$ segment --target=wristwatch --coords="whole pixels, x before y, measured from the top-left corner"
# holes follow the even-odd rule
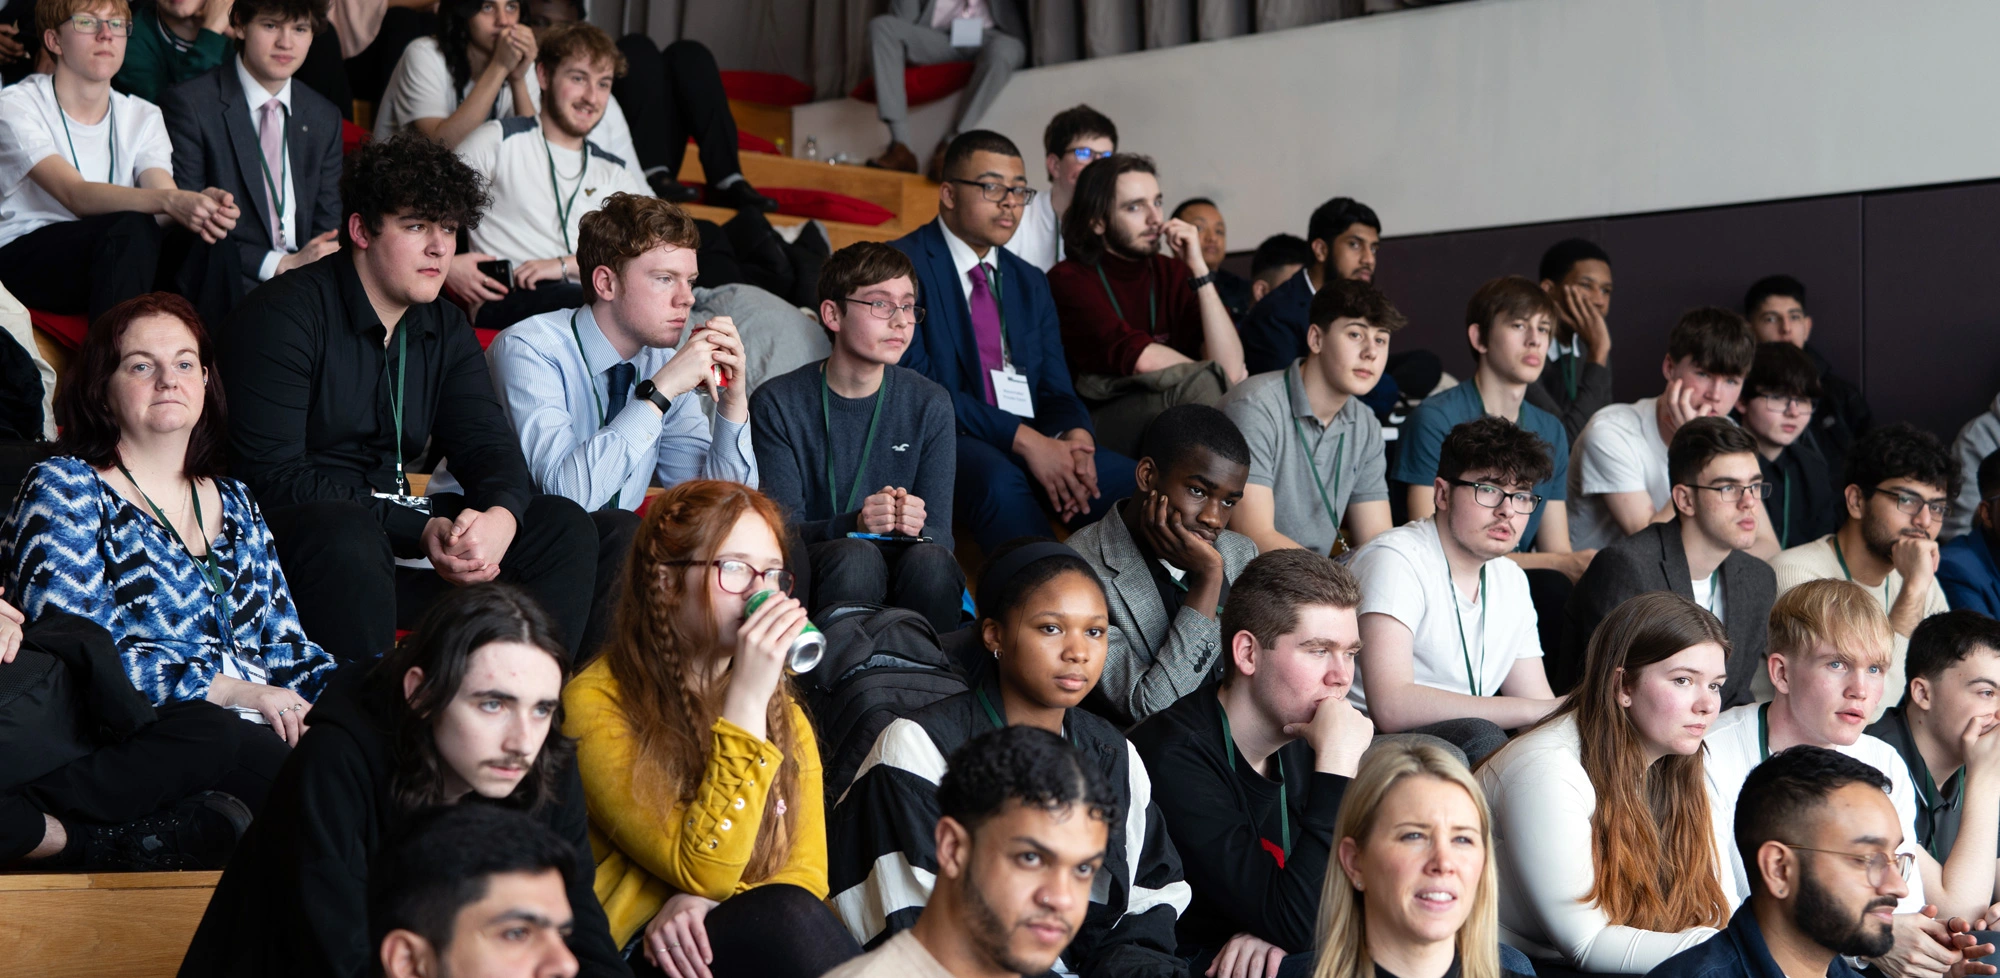
[[[639,383],[634,390],[634,396],[650,401],[664,414],[668,410],[670,403],[670,398],[658,390],[652,380],[648,379]]]
[[[1207,273],[1198,277],[1190,277],[1189,282],[1191,290],[1198,291],[1202,288],[1212,283],[1216,278],[1216,270],[1211,270]]]

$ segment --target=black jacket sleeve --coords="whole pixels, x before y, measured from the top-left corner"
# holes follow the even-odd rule
[[[1178,908],[1168,900],[1177,898],[1184,902],[1187,891],[1178,857],[1157,804],[1148,805],[1145,838],[1132,863],[1133,884],[1126,892],[1124,910],[1104,928],[1090,928],[1088,920],[1064,954],[1064,961],[1078,974],[1094,978],[1181,978],[1187,974],[1185,963],[1176,955]]]
[[[1565,604],[1561,643],[1556,655],[1545,661],[1545,669],[1552,688],[1559,695],[1567,693],[1581,680],[1586,649],[1590,638],[1604,618],[1624,599],[1651,588],[1643,585],[1644,570],[1635,559],[1631,548],[1614,545],[1600,550],[1579,580]]]
[[[550,813],[551,828],[575,847],[578,856],[567,888],[574,928],[566,944],[579,961],[579,978],[630,978],[632,973],[613,942],[608,927],[608,920],[594,891],[595,863],[588,836],[585,796],[577,765],[573,762],[566,765],[559,797]]]
[[[1595,412],[1613,402],[1613,375],[1610,367],[1585,361],[1579,377],[1576,399],[1565,404],[1555,393],[1564,383],[1552,362],[1537,383],[1529,385],[1526,392],[1527,402],[1557,417],[1562,424],[1569,439],[1573,442]]]

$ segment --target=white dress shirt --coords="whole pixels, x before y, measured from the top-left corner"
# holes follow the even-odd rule
[[[280,174],[272,174],[279,181],[279,200],[284,202],[278,248],[269,252],[258,268],[258,281],[265,281],[274,276],[279,262],[285,255],[298,251],[299,243],[296,239],[297,215],[300,207],[290,166],[288,143]],[[283,105],[282,123],[287,125],[292,108],[292,81],[288,78],[276,94],[272,94],[250,74],[240,55],[234,60],[237,76],[244,92],[252,132],[261,135],[259,125],[263,108],[268,101],[277,100]],[[261,169],[251,180],[261,182],[263,178]],[[278,201],[270,201],[272,207],[278,207]],[[256,154],[261,157],[261,143]],[[265,186],[267,197],[270,189]]]
[[[1023,210],[1014,235],[1004,247],[1022,260],[1046,272],[1065,258],[1060,223],[1053,212],[1052,193],[1046,190],[1036,196]]]

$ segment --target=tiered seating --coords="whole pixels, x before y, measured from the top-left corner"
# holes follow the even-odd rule
[[[937,211],[937,185],[919,176],[858,166],[837,166],[776,155],[746,152],[740,157],[745,178],[763,192],[781,200],[785,211],[807,211],[811,213],[780,213],[770,217],[774,225],[794,224],[820,213],[838,214],[839,197],[850,198],[860,206],[852,207],[852,216],[863,220],[824,219],[835,249],[862,240],[887,241],[901,236],[935,218]],[[699,183],[705,180],[695,148],[690,146],[679,176],[684,182]],[[721,208],[693,207],[690,212],[702,218],[723,223],[734,214]],[[784,191],[814,191],[839,196],[811,201],[804,195],[788,195]]]
[[[48,978],[94,978],[105,974],[126,978],[168,978],[175,975],[221,873],[217,872],[154,873],[14,875],[0,874],[0,947],[8,948],[4,972]]]

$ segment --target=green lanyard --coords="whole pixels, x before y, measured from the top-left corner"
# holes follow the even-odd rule
[[[836,510],[836,514],[855,511],[861,496],[863,482],[875,439],[890,379],[889,372],[885,370],[875,396],[875,402],[845,507]],[[839,499],[835,482],[833,440],[830,407],[830,394],[825,375],[825,365],[823,361],[820,370],[822,412],[826,438],[825,455],[828,493],[837,506]]]
[[[1712,572],[1709,581],[1709,599],[1703,607],[1713,615],[1720,617],[1716,612],[1714,606],[1719,595],[1718,586],[1719,568]]]
[[[1148,336],[1157,335],[1157,292],[1152,283],[1152,268],[1149,262],[1146,267],[1146,288],[1148,300]],[[1107,297],[1113,306],[1114,312],[1121,321],[1125,319],[1121,306],[1112,289],[1100,262],[1095,267]]]
[[[1469,688],[1473,696],[1482,696],[1481,672],[1475,672],[1462,619],[1459,597],[1447,564],[1447,576],[1448,592],[1457,622],[1462,654],[1467,672]],[[1479,594],[1483,605],[1481,620],[1481,654],[1479,662],[1482,672],[1487,644],[1487,633],[1493,608],[1487,598],[1486,566],[1481,564]]]
[[[1790,535],[1791,523],[1790,517],[1792,501],[1793,480],[1789,473],[1781,473],[1783,480],[1782,524],[1778,534],[1781,544],[1781,549],[1791,547]]]
[[[1344,453],[1345,431],[1339,437],[1333,462],[1333,486],[1330,492],[1317,467],[1316,454],[1316,444],[1308,444],[1302,424],[1294,413],[1292,419],[1296,437],[1306,457],[1307,468],[1311,474],[1324,508],[1337,536],[1340,526],[1339,514],[1331,502],[1331,495],[1339,494]],[[1291,370],[1287,369],[1283,374],[1288,408],[1293,396]],[[1318,443],[1323,443],[1325,431],[1323,429]]]
[[[1844,557],[1844,552],[1839,542],[1837,535],[1832,538],[1833,548],[1839,565],[1846,580],[1854,583],[1854,578]],[[1888,593],[1888,579],[1886,574],[1882,585],[1883,591],[1883,605],[1886,609],[1890,604]]]
[[[590,370],[587,356],[584,352],[577,323],[577,315],[582,311],[580,307],[572,311],[569,321],[570,328],[586,373],[586,382],[589,387],[600,418],[598,428],[604,428],[609,422],[608,407],[602,395],[598,391],[595,377]],[[621,508],[622,487],[614,495],[609,505],[614,509]]]
[[[261,151],[257,154],[261,172],[269,191],[269,199],[274,202],[279,226],[282,232],[288,207],[283,178],[288,169],[289,161],[289,107],[280,103],[283,110],[281,161],[281,171],[275,180]],[[274,247],[282,249],[284,244],[282,239],[274,242]]]
[[[115,183],[115,175],[117,171],[117,130],[115,116],[115,105],[107,102],[106,122],[109,127],[109,142],[110,156],[105,183],[110,184]],[[67,115],[51,88],[51,98],[56,101],[57,113],[62,124],[71,155],[71,162],[81,175],[80,159],[75,148],[67,121]]]
[[[543,138],[546,158],[548,162],[552,193],[556,202],[559,230],[566,255],[572,250],[568,228],[569,219],[574,214],[574,205],[588,166],[589,152],[587,142],[581,151],[582,161],[576,183],[566,204],[562,199],[557,178],[557,172],[550,146],[544,133]]]
[[[1288,786],[1286,782],[1282,755],[1274,755],[1277,768],[1279,787],[1279,806],[1281,821],[1281,849],[1288,858],[1291,848],[1291,837],[1289,825]],[[1223,739],[1228,765],[1232,772],[1236,769],[1236,749],[1228,715],[1219,698],[1216,703],[1221,720]]]
[[[983,679],[974,689],[975,700],[980,705],[995,729],[1005,729],[1008,725],[1004,718],[988,696]],[[1082,746],[1068,725],[1065,715],[1063,736],[1078,748]]]
[[[1570,403],[1575,403],[1578,392],[1578,372],[1575,353],[1567,353],[1560,358],[1564,381]]]
[[[201,556],[196,556],[164,513],[143,489],[121,461],[117,464],[119,470],[138,492],[169,535],[195,562],[204,580],[210,588],[220,621],[220,636],[227,645],[234,647],[233,624],[233,606],[228,595],[229,583],[210,545]],[[198,482],[191,480],[191,492],[197,525],[205,537],[205,520],[199,498]]]
[[[983,261],[979,262],[980,266],[986,268],[989,288],[999,314],[1000,324],[1001,355],[1004,367],[1011,369],[1011,351],[1008,339],[1006,304],[1002,296],[1001,277],[999,270],[999,263],[997,259],[989,264]]]
[[[405,380],[407,353],[407,326],[396,329],[397,355],[396,377],[391,397],[394,429],[392,436],[395,451],[397,490],[399,495],[408,496],[409,492],[402,450]],[[385,358],[384,365],[384,378],[387,379],[388,367]]]

